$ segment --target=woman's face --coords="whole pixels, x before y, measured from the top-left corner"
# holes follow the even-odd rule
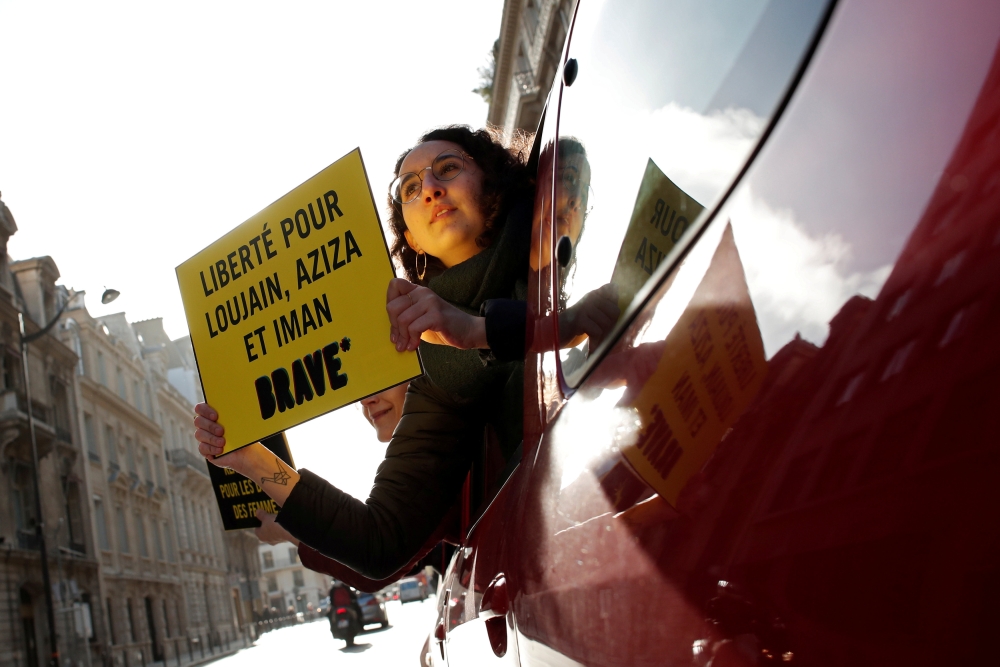
[[[585,154],[575,153],[561,158],[556,178],[555,199],[555,239],[568,236],[575,247],[579,239],[586,211],[590,177],[590,166]],[[548,265],[551,255],[552,234],[548,223],[551,216],[548,206],[544,205],[541,215],[536,217],[533,229],[530,262],[532,269],[537,270]],[[544,178],[539,187],[549,188],[550,180]]]
[[[407,388],[409,383],[407,382],[362,400],[361,403],[364,416],[375,429],[379,442],[389,442],[402,414],[403,404]]]
[[[404,159],[399,173],[415,172],[422,177],[422,188],[416,199],[401,206],[406,227],[405,237],[412,250],[438,258],[447,269],[466,260],[482,251],[475,241],[484,233],[486,227],[479,200],[482,187],[482,171],[471,158],[466,156],[462,172],[452,180],[440,181],[428,167],[443,152],[449,151],[465,155],[463,150],[455,143],[444,141],[429,141],[414,148]]]

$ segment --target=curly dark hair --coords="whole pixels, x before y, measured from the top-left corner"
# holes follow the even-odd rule
[[[531,192],[534,176],[526,166],[531,148],[533,136],[519,131],[506,145],[499,130],[491,127],[476,130],[464,125],[451,125],[432,130],[421,136],[416,145],[432,141],[448,141],[459,145],[483,172],[483,177],[480,204],[486,225],[485,231],[476,241],[481,248],[488,247],[502,227],[507,204]],[[423,284],[446,268],[437,258],[427,255],[427,271],[423,280],[419,280],[416,268],[417,253],[407,244],[404,234],[407,228],[403,216],[402,206],[388,194],[388,201],[390,210],[389,225],[394,237],[390,252],[403,270],[407,279],[414,283]],[[401,164],[412,148],[402,152],[396,163],[393,177],[398,176]]]

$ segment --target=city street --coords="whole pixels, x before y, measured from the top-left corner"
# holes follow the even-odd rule
[[[364,667],[384,665],[417,665],[421,648],[428,634],[432,630],[436,607],[436,598],[432,596],[422,602],[411,602],[404,605],[397,601],[387,602],[387,611],[391,626],[387,630],[375,629],[358,636],[354,647],[346,649],[344,641],[331,638],[328,620],[323,619],[266,633],[251,647],[213,663],[213,667],[273,667],[292,660],[299,664],[304,657],[311,667],[349,665],[355,667]]]

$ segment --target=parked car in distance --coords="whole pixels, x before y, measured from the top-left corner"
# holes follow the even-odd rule
[[[418,579],[411,577],[400,580],[399,585],[399,599],[401,603],[417,600],[424,600],[428,597],[427,588]]]
[[[360,593],[357,600],[363,615],[362,625],[365,626],[377,623],[383,628],[388,627],[389,623],[384,600],[380,594]]]

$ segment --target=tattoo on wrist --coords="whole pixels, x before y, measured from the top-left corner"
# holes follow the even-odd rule
[[[291,476],[285,469],[279,457],[275,459],[278,469],[271,477],[261,477],[261,485],[267,482],[270,482],[284,486],[286,487]]]

